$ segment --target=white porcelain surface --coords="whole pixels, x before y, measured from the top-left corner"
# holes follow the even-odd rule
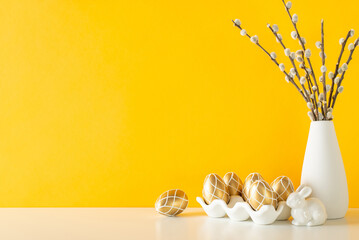
[[[311,123],[308,139],[302,171],[301,184],[309,185],[313,190],[312,196],[318,198],[322,201],[326,208],[329,220],[330,219],[340,218],[344,216],[348,208],[348,202],[349,204],[347,181],[345,171],[333,122],[331,121],[317,121]]]
[[[293,217],[292,224],[300,226],[316,226],[324,224],[327,218],[326,210],[324,204],[317,198],[309,198],[313,190],[308,186],[302,185],[297,189],[297,191],[290,194],[287,199],[287,204],[291,209],[291,216]]]
[[[204,210],[209,217],[220,218],[226,215],[232,220],[237,221],[245,221],[250,217],[254,223],[259,224],[271,224],[275,221],[280,217],[280,220],[285,220],[289,218],[287,209],[288,207],[284,201],[280,202],[276,210],[272,205],[266,205],[262,207],[259,211],[255,211],[250,207],[248,203],[243,201],[243,199],[239,196],[232,196],[228,205],[222,200],[214,200],[211,204],[207,205],[201,197],[196,198],[197,202],[201,205]],[[282,216],[281,214],[284,209],[286,209],[284,214]]]
[[[290,208],[285,204],[283,204],[283,209],[282,211],[277,218],[277,221],[283,221],[288,220],[291,216],[291,208]]]
[[[133,240],[187,240],[234,240],[238,239],[245,240],[291,240],[309,240],[314,239],[337,240],[358,239],[359,233],[359,209],[350,209],[345,218],[337,220],[329,220],[324,225],[316,227],[299,227],[291,225],[289,221],[277,221],[270,225],[261,225],[255,224],[251,221],[236,222],[225,218],[209,218],[201,208],[189,208],[177,217],[167,217],[156,213],[155,208],[1,208],[0,213],[0,239],[9,240]]]

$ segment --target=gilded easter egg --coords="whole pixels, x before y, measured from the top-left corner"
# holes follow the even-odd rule
[[[246,178],[243,185],[242,196],[245,201],[247,201],[248,195],[249,195],[250,187],[256,180],[263,180],[262,176],[258,173],[254,172],[254,173],[249,174]]]
[[[247,201],[254,210],[257,211],[263,206],[266,205],[272,205],[276,210],[277,206],[277,195],[269,185],[268,183],[263,180],[257,180],[251,185]]]
[[[223,179],[228,188],[229,194],[230,196],[235,195],[241,195],[242,191],[243,185],[242,181],[236,173],[232,172],[227,172],[223,178]]]
[[[204,182],[202,194],[205,202],[209,205],[213,200],[217,199],[221,199],[228,203],[230,198],[229,196],[228,189],[224,181],[218,174],[212,173],[208,175],[207,175]]]
[[[286,201],[289,195],[293,192],[294,192],[294,189],[292,181],[287,177],[285,176],[279,176],[281,177],[277,177],[271,184],[272,189],[278,194],[278,201]]]
[[[168,216],[175,216],[179,214],[185,210],[188,204],[188,198],[185,192],[179,189],[173,189],[165,192],[160,195],[156,201],[155,206],[156,211],[161,214]]]

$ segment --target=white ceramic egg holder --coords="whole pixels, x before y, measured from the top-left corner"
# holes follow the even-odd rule
[[[204,210],[209,217],[220,218],[227,216],[232,220],[237,221],[245,221],[249,219],[249,217],[257,224],[271,224],[277,220],[287,220],[291,215],[291,209],[287,206],[285,201],[281,201],[278,205],[277,210],[271,205],[265,205],[261,207],[259,211],[254,211],[247,202],[246,202],[239,196],[231,196],[230,202],[227,204],[222,200],[217,199],[212,201],[208,206],[200,196],[196,198],[197,202],[201,205]]]

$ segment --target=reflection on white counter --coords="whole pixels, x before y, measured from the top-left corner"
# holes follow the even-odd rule
[[[270,225],[261,225],[255,224],[251,221],[238,222],[232,221],[227,218],[209,218],[201,208],[192,208],[188,209],[177,217],[167,217],[159,214],[152,208],[2,208],[0,212],[0,239],[13,240],[26,240],[30,239],[43,240],[55,240],[59,239],[74,240],[108,239],[125,240],[129,239],[164,240],[187,240],[199,239],[203,240],[228,239],[274,239],[278,240],[285,239],[327,239],[337,239],[341,240],[350,239],[359,239],[359,209],[350,209],[345,218],[337,220],[328,220],[325,225],[314,227],[300,227],[291,225],[289,221],[278,221]]]

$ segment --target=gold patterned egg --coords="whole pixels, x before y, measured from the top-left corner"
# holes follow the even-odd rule
[[[228,203],[230,198],[229,196],[228,189],[224,181],[218,174],[212,173],[208,175],[207,175],[204,182],[202,194],[205,202],[209,205],[213,200],[217,199],[221,199]]]
[[[228,188],[229,194],[230,196],[235,195],[241,195],[242,191],[243,185],[242,181],[236,173],[232,172],[227,172],[223,178],[223,179]]]
[[[155,206],[156,211],[161,214],[168,216],[175,216],[179,214],[185,210],[188,204],[188,198],[185,192],[179,189],[173,189],[165,192],[160,195],[156,201]]]
[[[257,180],[251,185],[247,201],[254,210],[258,211],[262,206],[267,205],[272,205],[276,210],[277,206],[277,195],[272,189],[269,185],[268,183],[263,180]]]
[[[263,180],[262,176],[258,173],[254,172],[254,173],[249,174],[246,178],[243,185],[242,196],[245,201],[247,201],[248,195],[249,195],[250,187],[256,180]]]
[[[289,195],[290,194],[295,191],[294,190],[293,184],[292,182],[288,177],[284,176],[279,176],[281,177],[277,177],[271,184],[272,189],[278,194],[278,201],[286,201]]]

